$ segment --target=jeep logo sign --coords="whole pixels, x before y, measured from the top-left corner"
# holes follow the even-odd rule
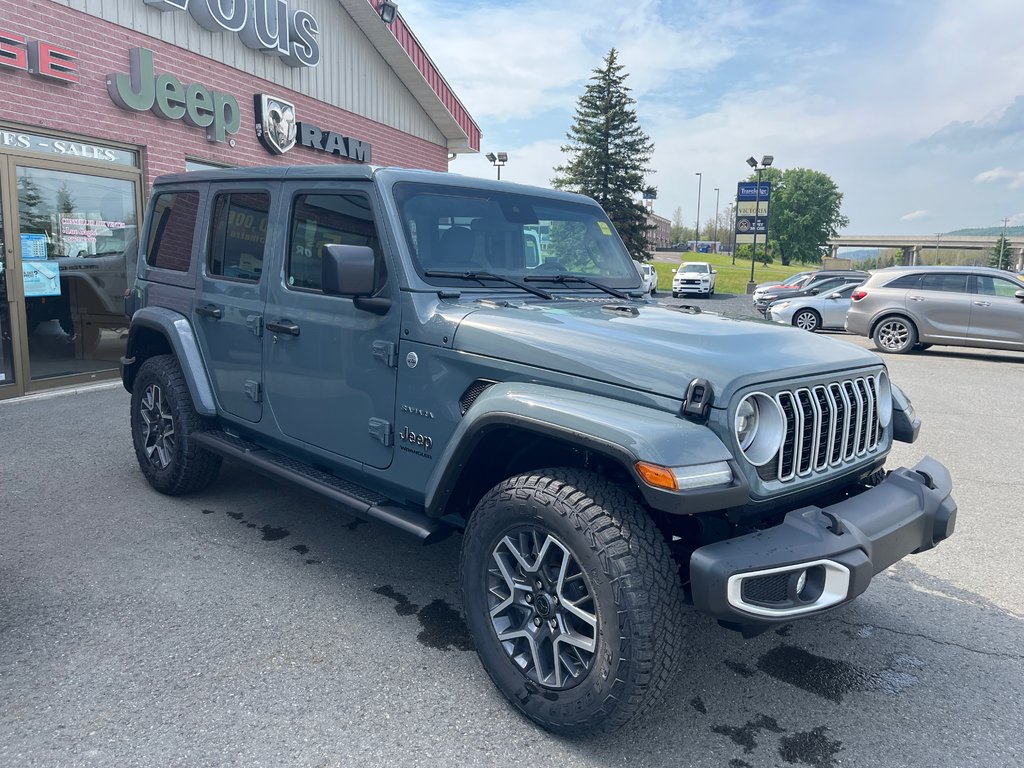
[[[288,0],[142,0],[148,6],[164,12],[188,11],[195,21],[211,32],[236,32],[245,46],[270,54],[279,55],[286,64],[295,67],[315,67],[320,63],[321,53],[318,38],[319,26],[315,17],[303,10],[290,11]]]
[[[129,52],[130,74],[111,74],[107,76],[107,90],[112,100],[122,109],[139,112],[149,111],[166,120],[182,120],[189,125],[206,129],[208,141],[224,142],[228,134],[238,133],[240,125],[240,109],[236,99],[231,95],[211,90],[200,84],[184,85],[178,78],[168,74],[155,75],[153,51],[136,47]]]

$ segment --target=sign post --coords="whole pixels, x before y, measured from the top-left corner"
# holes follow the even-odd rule
[[[735,229],[735,244],[748,243],[753,244],[750,279],[747,286],[747,294],[752,293],[755,287],[754,270],[758,235],[764,235],[765,248],[767,247],[768,225],[771,190],[771,182],[761,182],[761,168],[757,168],[757,183],[743,182],[738,183],[736,197],[737,213]]]

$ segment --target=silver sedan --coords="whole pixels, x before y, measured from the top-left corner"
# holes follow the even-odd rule
[[[858,286],[854,284],[849,284],[836,290],[813,296],[807,296],[777,301],[768,307],[766,318],[781,323],[798,327],[811,332],[824,328],[844,328],[846,315],[851,303],[851,294]]]

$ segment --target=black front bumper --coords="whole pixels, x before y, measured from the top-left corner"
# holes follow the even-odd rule
[[[817,614],[853,599],[866,590],[873,576],[909,554],[930,549],[954,533],[957,507],[951,496],[952,484],[947,469],[928,456],[912,469],[897,468],[875,487],[825,508],[811,506],[789,512],[779,526],[700,547],[690,558],[691,591],[696,608],[732,625],[775,624]],[[798,591],[800,574],[805,574],[803,591]]]

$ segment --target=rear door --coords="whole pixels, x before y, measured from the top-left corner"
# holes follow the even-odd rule
[[[1024,301],[1015,297],[1015,293],[1024,290],[1024,286],[1006,278],[987,275],[971,275],[972,301],[970,321],[969,340],[988,347],[1024,350]]]
[[[263,267],[269,241],[279,236],[269,232],[268,221],[273,197],[279,187],[278,182],[247,182],[243,184],[211,184],[208,206],[209,215],[203,262],[193,312],[193,327],[197,329],[214,385],[215,394],[224,412],[250,422],[259,422],[262,416],[262,349],[263,315],[267,294],[267,281]]]
[[[923,274],[919,288],[907,291],[906,306],[916,322],[921,340],[936,341],[948,340],[960,342],[966,338],[970,323],[972,297],[968,290],[968,273],[938,272]]]

